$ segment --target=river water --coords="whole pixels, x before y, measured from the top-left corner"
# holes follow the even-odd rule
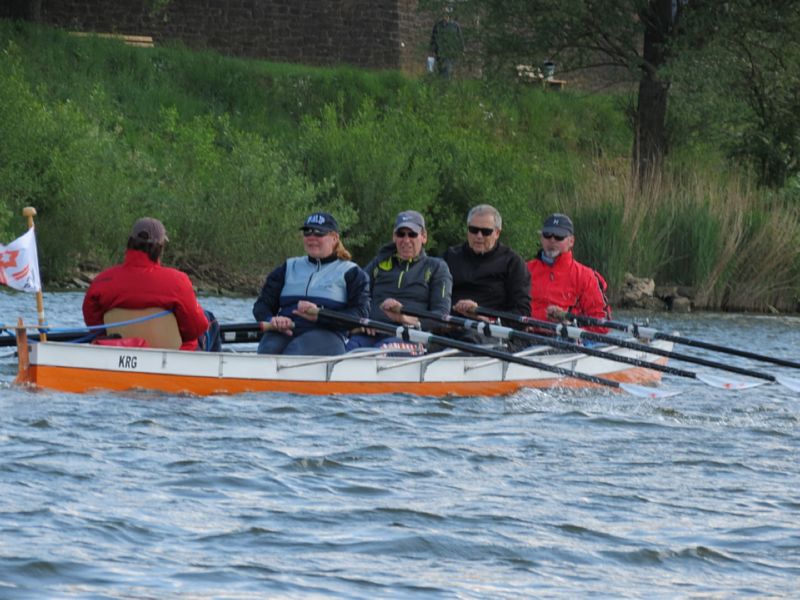
[[[674,398],[653,400],[606,392],[527,391],[503,398],[422,398],[405,395],[322,397],[264,394],[202,398],[145,393],[75,395],[13,388],[14,357],[0,347],[0,598],[513,598],[668,598],[797,597],[800,567],[800,398],[776,383],[740,392],[721,391],[692,380],[666,376],[664,385],[684,391]],[[800,361],[800,317],[706,314],[653,316],[658,329]],[[45,294],[49,322],[63,326],[80,325],[80,293]],[[202,298],[222,322],[249,321],[253,299]],[[32,296],[0,292],[1,321],[34,320]],[[685,348],[686,352],[764,371],[800,377],[800,372]],[[682,367],[718,375],[722,372],[680,363]]]

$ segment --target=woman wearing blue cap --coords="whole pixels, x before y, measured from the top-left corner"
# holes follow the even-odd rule
[[[351,256],[341,241],[339,225],[333,216],[324,212],[315,212],[306,218],[301,228],[306,256],[292,257],[269,274],[252,311],[257,321],[269,324],[270,331],[264,332],[257,351],[262,354],[308,355],[336,355],[345,353],[346,326],[309,313],[320,306],[359,318],[367,317],[369,313],[369,285],[366,273],[351,260]]]

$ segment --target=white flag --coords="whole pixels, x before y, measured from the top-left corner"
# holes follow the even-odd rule
[[[37,249],[34,229],[30,228],[26,233],[6,246],[0,245],[0,283],[15,289],[27,292],[37,292],[41,290],[41,283],[39,271]]]

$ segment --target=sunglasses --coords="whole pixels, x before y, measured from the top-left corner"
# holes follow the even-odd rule
[[[559,242],[564,240],[567,236],[561,236],[550,233],[541,233],[542,237],[549,240],[550,239],[554,239]]]
[[[468,225],[468,230],[470,234],[476,235],[480,233],[485,237],[491,236],[495,229],[493,228],[484,228]]]
[[[394,235],[399,238],[409,237],[413,239],[418,237],[420,233],[406,229],[402,229],[395,232]]]
[[[325,232],[317,229],[309,228],[303,228],[302,233],[304,237],[309,237],[313,236],[314,237],[321,238],[326,236],[328,232]]]

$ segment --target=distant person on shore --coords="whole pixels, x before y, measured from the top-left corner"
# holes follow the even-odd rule
[[[430,52],[435,60],[435,68],[439,75],[446,79],[452,79],[456,62],[462,55],[464,51],[464,42],[461,27],[452,14],[453,8],[449,6],[445,8],[442,18],[433,26],[429,47]]]
[[[180,334],[181,350],[198,350],[198,338],[204,335],[209,327],[209,319],[199,304],[188,276],[179,270],[161,266],[161,258],[168,239],[164,225],[157,219],[146,217],[136,221],[129,235],[124,262],[99,273],[91,283],[84,298],[82,308],[86,326],[103,325],[106,314],[115,309],[134,310],[156,308],[172,311]],[[162,325],[157,318],[152,320],[157,327]]]
[[[310,355],[336,355],[344,353],[348,326],[313,314],[319,305],[360,319],[369,315],[369,288],[367,276],[361,268],[350,260],[351,256],[340,239],[340,227],[334,216],[324,212],[315,212],[306,218],[301,228],[306,255],[290,258],[270,273],[253,308],[255,320],[269,325],[258,346],[258,354]]]
[[[473,311],[479,306],[529,317],[531,310],[531,289],[530,276],[524,260],[510,248],[499,241],[502,229],[502,218],[498,210],[489,204],[480,204],[470,209],[466,221],[466,242],[450,248],[442,255],[453,277],[452,312],[472,318],[488,319],[476,316]],[[485,338],[475,331],[460,332],[459,338],[472,342],[486,342]]]
[[[371,307],[370,319],[429,330],[440,325],[437,321],[421,320],[396,311],[403,306],[414,309],[435,312],[444,316],[450,312],[452,285],[452,278],[445,262],[438,258],[428,256],[423,248],[428,238],[423,216],[418,211],[408,210],[399,213],[395,219],[392,241],[383,246],[365,269],[370,282]],[[384,333],[369,331],[352,336],[347,348],[374,347],[390,344],[401,344],[402,340]]]
[[[611,310],[605,295],[607,287],[605,279],[596,271],[574,260],[572,250],[575,242],[574,229],[571,219],[565,214],[555,213],[545,219],[540,232],[540,240],[541,248],[534,259],[526,264],[531,277],[531,316],[538,320],[562,321],[565,312],[601,319],[611,319]],[[601,327],[587,327],[588,330],[605,333],[609,330]]]

